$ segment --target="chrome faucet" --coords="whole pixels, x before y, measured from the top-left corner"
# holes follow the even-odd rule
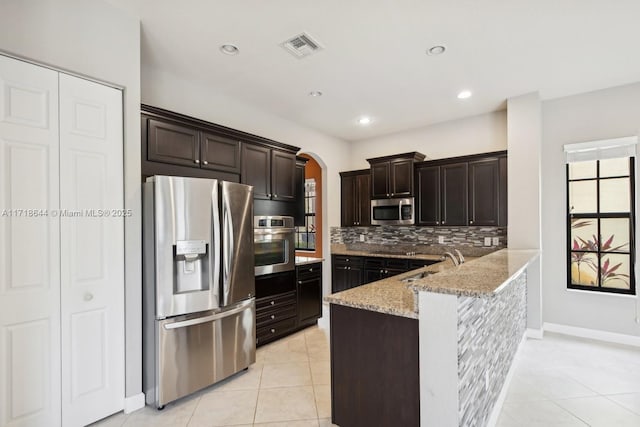
[[[460,264],[458,259],[457,259],[455,255],[453,255],[450,251],[449,253],[448,251],[443,254],[443,258],[445,258],[448,256],[452,261],[454,265],[454,266],[458,266]]]
[[[463,264],[465,261],[464,257],[461,252],[457,249],[454,249],[454,250],[457,255],[459,260],[459,264]]]

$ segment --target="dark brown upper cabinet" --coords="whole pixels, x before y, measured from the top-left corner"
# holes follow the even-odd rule
[[[490,225],[497,226],[499,221],[499,160],[496,158],[483,160],[474,161],[468,163],[469,183],[469,225]]]
[[[295,183],[295,204],[294,225],[299,226],[305,226],[305,170],[308,159],[307,158],[296,156]]]
[[[271,176],[272,190],[272,200],[291,201],[295,200],[296,192],[295,180],[296,158],[295,154],[273,149],[271,153],[272,172]]]
[[[391,198],[412,197],[414,193],[413,185],[414,179],[414,164],[424,159],[425,155],[415,152],[390,156],[368,159],[367,160],[371,165],[370,171],[372,184],[371,191],[371,196],[374,199]]]
[[[473,226],[507,226],[507,161],[506,152],[490,153],[417,163],[415,177],[416,187],[416,225]]]
[[[241,182],[250,185],[254,186],[254,199],[289,201],[295,200],[295,186],[296,158],[295,154],[257,145],[247,144],[243,144],[242,149],[242,163]]]
[[[240,141],[210,133],[200,132],[200,146],[201,152],[200,156],[202,168],[224,171],[234,173],[240,173],[241,155]]]
[[[341,226],[367,226],[371,224],[371,199],[370,195],[371,181],[371,175],[369,169],[355,171],[343,172],[340,173],[341,179]]]
[[[456,163],[454,164],[441,166],[441,224],[449,226],[460,225],[467,225],[468,217],[468,208],[467,204],[468,192],[467,182],[468,178],[468,167],[467,163]]]
[[[142,137],[141,152],[141,165],[142,179],[154,175],[167,175],[219,179],[233,182],[250,181],[255,185],[257,194],[263,193],[264,198],[273,193],[278,196],[272,199],[290,201],[295,199],[294,190],[295,154],[299,148],[255,135],[148,105],[141,105],[141,133]],[[243,153],[248,153],[250,164],[257,165],[256,169],[244,168]],[[272,162],[282,168],[282,172],[272,177]],[[271,154],[275,152],[284,153],[273,160]],[[241,172],[252,176],[241,179]],[[242,147],[255,147],[255,150],[246,150]],[[274,211],[285,209],[280,207]]]
[[[420,225],[440,225],[440,203],[441,197],[440,193],[441,189],[440,178],[440,166],[430,166],[416,169],[416,193],[417,197],[416,218],[416,223]]]
[[[148,160],[152,161],[189,166],[198,166],[200,162],[200,150],[199,133],[197,129],[169,122],[154,119],[150,119],[148,123],[148,135],[147,154]]]
[[[254,186],[254,199],[271,199],[271,165],[270,148],[254,145],[244,144],[242,147],[242,157],[241,182],[246,184]]]

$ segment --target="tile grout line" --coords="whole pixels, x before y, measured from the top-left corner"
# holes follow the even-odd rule
[[[254,409],[254,413],[252,425],[256,423],[257,408],[259,401],[260,395],[262,388],[262,378],[264,371],[264,362],[263,360],[262,367],[260,373],[260,377],[258,382],[258,386],[256,399],[256,403]]]
[[[317,402],[316,397],[315,389],[315,385],[312,372],[311,369],[311,361],[309,357],[309,345],[308,347],[306,332],[304,335],[306,353],[308,361],[308,365],[309,373],[311,381],[311,385],[313,398],[313,402],[316,413],[316,420],[319,426],[319,415]]]

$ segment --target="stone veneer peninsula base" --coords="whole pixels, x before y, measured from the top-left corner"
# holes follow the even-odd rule
[[[330,333],[331,361],[332,422],[342,427],[371,426],[418,426],[420,422],[419,331],[418,320],[409,318],[339,305],[331,304],[330,309],[331,329]]]

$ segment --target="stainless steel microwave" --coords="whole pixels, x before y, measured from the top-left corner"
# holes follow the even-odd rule
[[[394,198],[390,199],[380,199],[371,201],[371,225],[412,225],[415,223],[414,208],[415,203],[413,198]]]

